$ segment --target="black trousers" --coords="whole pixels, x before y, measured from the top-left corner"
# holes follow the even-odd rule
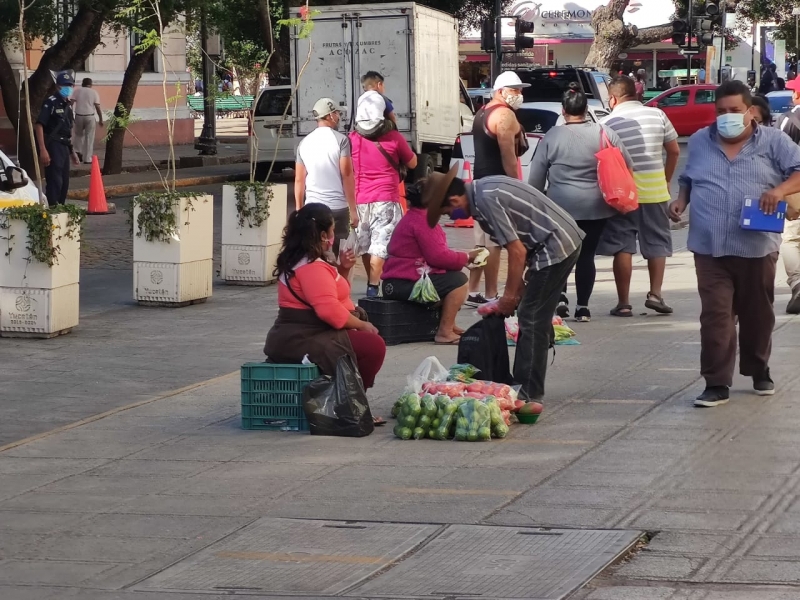
[[[576,221],[578,225],[586,234],[581,247],[581,251],[575,267],[575,282],[577,299],[576,306],[588,306],[595,283],[596,277],[595,255],[604,229],[608,219],[598,219],[596,220],[580,220]],[[566,294],[567,288],[565,284],[564,293]]]
[[[57,141],[46,143],[46,148],[50,158],[50,164],[45,168],[46,188],[45,192],[49,205],[65,204],[69,188],[70,168],[70,159],[71,155],[69,146]]]

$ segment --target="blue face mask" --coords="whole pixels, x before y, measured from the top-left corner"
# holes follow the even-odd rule
[[[469,218],[469,216],[464,209],[460,208],[454,208],[449,217],[453,220],[460,220]]]
[[[64,98],[68,98],[72,95],[73,91],[73,87],[71,86],[62,86],[59,88],[59,92]]]
[[[722,137],[729,139],[734,139],[740,136],[745,130],[746,126],[744,122],[744,113],[728,113],[717,116],[716,121],[718,132]]]

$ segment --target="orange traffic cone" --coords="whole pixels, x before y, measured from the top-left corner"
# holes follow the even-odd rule
[[[401,208],[403,216],[408,212],[405,186],[402,180],[399,185],[399,201]]]
[[[95,154],[92,158],[92,165],[90,179],[90,185],[88,201],[88,207],[87,214],[92,215],[100,215],[109,214],[109,211],[101,175],[98,158]]]

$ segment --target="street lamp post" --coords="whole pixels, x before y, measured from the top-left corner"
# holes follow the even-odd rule
[[[213,67],[208,54],[208,33],[205,9],[201,9],[201,42],[203,81],[204,113],[204,122],[201,134],[195,145],[195,149],[199,150],[201,155],[213,156],[217,154],[216,125],[216,119],[214,95],[209,88],[214,84]]]

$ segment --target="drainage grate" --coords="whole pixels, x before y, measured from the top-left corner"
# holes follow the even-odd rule
[[[352,590],[349,595],[368,598],[399,597],[456,597],[460,598],[560,600],[582,586],[638,540],[642,532],[611,530],[569,530],[453,525],[417,553],[370,581]]]
[[[419,545],[442,528],[435,525],[360,523],[262,518],[232,536],[212,545],[195,555],[142,582],[135,589],[151,591],[227,591],[333,595],[344,591],[385,567]]]

